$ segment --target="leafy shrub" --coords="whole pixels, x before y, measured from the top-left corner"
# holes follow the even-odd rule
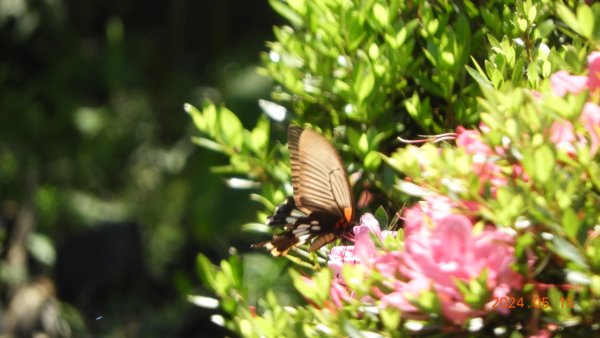
[[[339,143],[358,192],[368,190],[376,196],[375,217],[365,213],[354,230],[354,245],[326,248],[310,256],[298,249],[287,257],[297,264],[289,270],[295,290],[269,290],[263,295],[248,292],[249,285],[261,281],[247,272],[261,268],[245,264],[257,254],[233,255],[217,269],[203,256],[199,257],[200,274],[206,285],[220,297],[222,307],[231,317],[223,324],[244,336],[395,336],[432,333],[483,336],[584,336],[600,332],[600,237],[598,204],[600,176],[597,154],[600,143],[600,52],[593,52],[600,42],[599,5],[565,4],[543,1],[492,2],[485,9],[471,2],[292,0],[270,2],[291,25],[275,28],[276,42],[269,43],[262,71],[277,82],[272,97],[287,108],[270,102],[261,104],[270,116],[292,111],[294,121],[319,128]],[[258,188],[261,192],[252,196],[264,204],[259,223],[290,192],[285,146],[270,141],[273,129],[282,129],[280,122],[261,117],[253,130],[246,130],[231,111],[208,103],[200,110],[186,106],[202,135],[196,143],[229,155],[230,164],[215,171],[233,177],[234,186]],[[433,133],[419,147],[396,141]],[[245,228],[259,230],[265,228],[253,223]],[[401,220],[403,229],[392,227]]]

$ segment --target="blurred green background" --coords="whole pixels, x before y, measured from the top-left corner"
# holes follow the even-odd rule
[[[250,241],[239,232],[240,224],[255,219],[255,208],[247,202],[249,192],[227,189],[223,180],[211,174],[208,167],[224,163],[225,157],[193,145],[189,140],[195,129],[181,107],[185,101],[199,106],[206,98],[225,103],[240,116],[245,125],[253,125],[260,114],[257,99],[268,98],[272,82],[254,72],[266,40],[272,40],[272,26],[280,22],[266,1],[146,1],[0,0],[0,319],[0,334],[30,335],[28,328],[41,330],[48,324],[57,336],[97,336],[192,337],[224,335],[209,319],[210,313],[186,301],[187,294],[200,293],[194,259],[199,251],[215,259],[226,256],[230,245],[245,249]],[[53,322],[43,321],[49,308],[61,310]]]

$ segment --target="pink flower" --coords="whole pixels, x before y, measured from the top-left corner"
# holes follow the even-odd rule
[[[511,289],[517,289],[522,285],[519,276],[511,270],[510,265],[514,260],[514,250],[510,236],[496,229],[488,229],[478,234],[473,234],[473,226],[469,218],[463,215],[452,214],[431,218],[427,217],[422,207],[416,206],[407,210],[405,216],[409,222],[409,217],[417,216],[416,221],[421,220],[422,231],[417,231],[415,223],[410,225],[414,228],[405,235],[405,250],[398,259],[400,275],[408,279],[408,282],[398,284],[396,291],[386,295],[384,304],[398,307],[403,310],[408,310],[406,302],[398,297],[412,295],[417,297],[422,291],[434,290],[441,302],[443,315],[454,323],[460,324],[469,317],[482,314],[483,309],[473,309],[465,302],[461,293],[456,285],[456,281],[468,282],[481,276],[482,272],[487,271],[486,285],[492,295],[506,295]],[[381,259],[390,260],[386,255]]]
[[[370,264],[371,259],[378,254],[378,250],[371,236],[381,239],[395,235],[396,232],[388,231],[381,231],[380,227],[378,222],[372,214],[366,213],[361,218],[359,224],[353,228],[355,245],[339,246],[333,247],[330,252],[328,262],[328,266],[333,272],[335,278],[341,278],[341,272],[344,264]]]
[[[573,126],[570,121],[563,120],[553,122],[550,131],[550,140],[555,144],[557,149],[565,151],[567,154],[571,155],[575,154],[575,149],[573,145],[576,139],[574,131]]]
[[[565,71],[559,71],[550,76],[550,80],[552,89],[555,95],[563,97],[567,93],[578,94],[587,88],[587,84],[588,78],[585,76],[579,76],[571,75]]]
[[[480,177],[480,182],[483,184],[489,182],[493,188],[504,186],[507,182],[507,178],[503,175],[500,167],[492,161],[492,156],[500,154],[494,152],[490,146],[484,142],[479,131],[466,129],[460,125],[457,129],[457,135],[456,142],[457,146],[463,148],[469,154],[473,155],[473,172]],[[486,125],[481,125],[480,128],[490,129]],[[505,152],[502,148],[500,155]]]
[[[448,197],[439,195],[435,195],[426,198],[426,201],[422,202],[420,207],[407,208],[404,215],[405,220],[404,229],[405,236],[409,236],[422,231],[427,231],[427,227],[422,226],[429,218],[434,220],[451,214],[452,210],[455,206],[453,202]]]
[[[600,89],[600,52],[596,51],[591,53],[588,57],[588,78],[587,85],[590,91],[594,91]]]
[[[370,213],[366,213],[361,217],[359,225],[354,227],[353,230],[355,237],[355,247],[354,254],[360,261],[367,262],[372,257],[377,254],[377,249],[371,237],[371,235],[375,236],[381,239],[381,231],[377,220]]]
[[[342,307],[344,302],[349,300],[352,298],[347,288],[343,285],[339,279],[334,279],[331,284],[330,293],[331,299],[335,306]]]
[[[353,228],[355,245],[343,246],[337,246],[332,248],[329,255],[328,265],[334,274],[334,279],[330,288],[330,295],[334,304],[339,307],[343,306],[343,302],[352,298],[351,293],[345,285],[342,274],[341,274],[343,266],[347,264],[351,265],[360,264],[370,266],[374,257],[378,255],[378,250],[373,240],[372,236],[382,239],[395,234],[397,232],[385,231],[381,231],[380,227],[378,222],[372,214],[366,213],[361,218],[359,224]]]
[[[553,123],[550,129],[550,140],[556,145],[557,149],[565,151],[569,155],[575,155],[575,149],[574,145],[577,143],[586,143],[583,135],[579,134],[575,134],[573,124],[566,120],[558,120]],[[600,146],[600,107],[593,103],[587,102],[584,107],[580,116],[580,120],[583,124],[588,133],[591,142],[590,147],[590,152],[593,157]]]
[[[473,308],[465,301],[461,292],[457,285],[457,281],[467,283],[481,276],[485,270],[487,278],[485,284],[490,294],[499,297],[509,295],[510,291],[521,287],[521,277],[511,270],[510,265],[514,260],[514,251],[512,237],[494,228],[486,229],[479,233],[473,233],[473,222],[466,216],[456,213],[459,209],[454,201],[445,196],[430,196],[427,200],[405,211],[405,232],[404,251],[387,251],[377,246],[373,239],[390,235],[381,231],[375,218],[369,214],[362,215],[360,223],[353,229],[355,236],[354,246],[339,246],[332,249],[329,258],[329,265],[336,275],[330,289],[332,303],[338,307],[352,297],[352,291],[347,288],[340,271],[344,264],[361,264],[382,277],[381,285],[374,286],[371,295],[361,300],[369,303],[379,301],[381,306],[398,308],[406,315],[413,318],[423,316],[413,302],[418,300],[422,292],[435,292],[441,303],[442,315],[459,326],[468,318],[484,314],[489,308]]]
[[[591,139],[591,155],[593,156],[597,151],[600,144],[600,106],[589,102],[587,102],[584,107],[580,118],[589,134]]]
[[[457,146],[461,147],[466,150],[466,152],[473,155],[477,155],[487,157],[493,153],[490,147],[481,140],[481,136],[479,132],[475,130],[466,129],[460,125],[456,131],[458,135],[456,141]]]
[[[527,336],[529,337],[527,338],[550,338],[552,337],[551,332],[545,329],[543,329],[532,335]]]
[[[337,246],[332,248],[329,255],[328,266],[332,271],[335,278],[340,278],[343,265],[346,264],[354,264],[357,262],[354,256],[354,246]]]
[[[415,278],[406,283],[402,282],[398,282],[395,288],[397,290],[387,294],[380,293],[381,302],[383,306],[389,306],[397,308],[405,312],[417,312],[419,309],[412,304],[409,298],[412,294],[416,298],[424,290],[428,290],[431,286],[430,280],[423,278]]]
[[[578,94],[587,89],[591,92],[594,92],[600,89],[600,52],[596,51],[591,53],[588,57],[588,72],[587,76],[580,76],[572,75],[565,71],[559,71],[553,74],[550,78],[551,86],[554,94],[561,97],[568,93],[574,94]]]
[[[343,246],[337,246],[332,248],[329,255],[328,266],[333,271],[336,278],[340,277],[342,268],[344,264],[368,263],[369,259],[377,254],[377,249],[370,236],[374,236],[381,239],[383,235],[387,235],[387,233],[382,234],[378,222],[371,213],[366,213],[361,218],[359,224],[353,228],[355,245]]]
[[[399,268],[402,261],[401,252],[391,252],[380,254],[373,262],[373,268],[384,276],[393,280],[398,278],[400,272]]]

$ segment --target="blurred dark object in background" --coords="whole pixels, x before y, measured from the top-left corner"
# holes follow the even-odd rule
[[[254,210],[246,202],[249,193],[227,191],[223,182],[210,174],[209,166],[222,164],[225,158],[195,147],[189,140],[195,129],[181,107],[186,101],[199,106],[207,98],[220,100],[240,114],[244,123],[253,124],[260,112],[256,100],[268,97],[271,83],[254,72],[265,41],[271,39],[276,16],[266,1],[107,1],[85,2],[69,0],[44,1],[0,0],[0,189],[0,253],[0,312],[8,313],[11,296],[4,291],[13,282],[7,277],[6,250],[18,214],[27,207],[34,211],[33,224],[22,245],[26,253],[23,288],[52,290],[41,286],[56,284],[58,298],[57,303],[74,336],[107,335],[157,337],[223,335],[223,330],[210,323],[210,314],[187,302],[186,294],[202,292],[196,273],[195,256],[198,251],[208,252],[211,256],[225,255],[232,243],[246,243],[238,226],[254,219]],[[26,172],[37,180],[32,192],[28,193]],[[230,205],[247,206],[234,212],[225,209]],[[39,292],[49,300],[53,292]],[[56,243],[63,243],[57,253]],[[55,269],[57,280],[51,281]],[[113,224],[95,228],[99,224]]]
[[[102,224],[70,236],[58,245],[57,256],[55,267],[55,279],[59,298],[76,306],[84,312],[86,318],[93,318],[107,311],[108,303],[117,299],[125,298],[130,294],[141,294],[143,282],[149,278],[143,257],[140,229],[135,223],[123,223],[121,224]]]

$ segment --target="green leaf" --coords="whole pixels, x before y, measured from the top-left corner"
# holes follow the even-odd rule
[[[517,25],[520,31],[522,32],[526,32],[528,25],[528,23],[526,19],[520,18],[518,19],[517,20]]]
[[[590,286],[592,291],[596,297],[600,296],[600,276],[598,275],[594,275],[593,277],[592,275]]]
[[[370,45],[368,52],[369,57],[373,60],[376,60],[379,56],[379,49],[377,45],[377,44],[374,43]]]
[[[209,289],[214,291],[216,283],[215,277],[217,270],[212,264],[208,258],[202,254],[197,255],[197,264],[198,274],[199,278],[205,287]]]
[[[378,152],[374,151],[369,151],[365,157],[363,162],[364,166],[367,171],[376,171],[379,167],[381,163],[381,158]]]
[[[261,116],[258,121],[256,126],[252,131],[250,136],[251,142],[250,146],[255,152],[259,156],[264,159],[266,157],[267,149],[269,142],[270,122],[265,116]]]
[[[598,271],[600,268],[600,237],[597,237],[593,239],[586,245],[586,253],[588,257],[591,266],[594,271]]]
[[[568,26],[572,29],[577,32],[581,31],[580,30],[577,17],[572,13],[568,7],[561,3],[557,4],[557,11],[558,15],[566,24]]]
[[[551,19],[548,19],[539,24],[537,28],[539,32],[541,37],[544,38],[551,34],[556,28],[555,22]]]
[[[290,268],[289,273],[292,278],[294,286],[302,295],[308,299],[312,300],[316,300],[316,292],[312,285],[308,285],[303,276],[298,272]]]
[[[441,61],[442,61],[444,66],[450,68],[455,64],[455,58],[453,53],[448,51],[443,51],[441,54]]]
[[[531,23],[535,23],[535,21],[537,14],[537,10],[535,6],[532,6],[531,8],[530,6],[527,17],[529,22]]]
[[[523,77],[523,71],[525,63],[525,60],[522,58],[518,58],[515,63],[511,80],[512,83],[515,87],[519,85]]]
[[[465,68],[466,70],[473,79],[481,86],[490,86],[493,84],[489,80],[481,70],[481,69],[478,71],[469,66],[466,65]]]
[[[364,134],[361,134],[357,144],[358,150],[360,153],[361,154],[366,154],[369,150],[369,144],[367,134],[363,133]]]
[[[269,233],[271,229],[271,227],[267,225],[260,223],[247,223],[243,225],[242,224],[241,230],[245,232],[246,231],[250,231],[262,233]]]
[[[329,291],[332,277],[330,269],[323,269],[313,275],[310,279],[293,270],[290,269],[289,272],[292,277],[294,286],[303,296],[319,305],[322,305],[324,301],[329,298]]]
[[[551,148],[547,145],[543,145],[535,150],[534,149],[533,158],[533,162],[534,170],[533,175],[536,179],[542,183],[546,182],[550,179],[551,175],[554,170],[555,162],[555,157],[553,152]]]
[[[230,249],[230,255],[228,261],[229,270],[230,276],[229,274],[231,280],[234,281],[235,285],[238,289],[241,289],[243,285],[243,275],[244,271],[242,262],[239,256],[234,252],[232,253]],[[221,266],[225,265],[223,260]],[[224,271],[228,271],[225,268]]]
[[[375,84],[375,79],[374,74],[370,71],[365,71],[358,79],[356,91],[357,97],[359,102],[363,102],[372,92]]]
[[[237,116],[227,108],[222,107],[219,112],[219,124],[222,140],[232,147],[237,149],[241,148],[243,140],[243,127],[241,122]]]
[[[349,22],[348,39],[348,49],[351,53],[356,50],[367,36],[367,30],[364,29],[363,20],[360,19],[358,13],[353,13],[351,17],[351,21]]]
[[[29,252],[37,261],[42,263],[48,266],[52,266],[55,261],[56,254],[54,246],[50,238],[42,234],[38,233],[31,233],[27,239],[27,248]]]
[[[593,34],[594,26],[594,16],[590,7],[586,5],[582,4],[577,7],[577,18],[579,30],[578,32],[583,36],[587,38],[591,38]]]
[[[361,141],[361,136],[364,134],[361,134],[353,128],[348,128],[347,131],[347,136],[349,145],[354,149],[359,149],[359,144]]]
[[[383,206],[379,206],[376,210],[374,216],[377,220],[382,230],[387,228],[389,221],[388,216]]]
[[[391,307],[386,307],[380,310],[380,314],[381,320],[385,328],[390,331],[395,332],[398,330],[398,326],[400,322],[401,316],[399,311]]]
[[[589,266],[588,266],[584,257],[580,251],[575,246],[565,239],[559,236],[555,235],[552,240],[552,245],[549,246],[553,252],[562,257],[570,261],[576,265],[581,269],[585,270],[589,270]]]
[[[272,8],[283,17],[292,23],[295,27],[303,27],[303,20],[301,16],[283,2],[279,0],[268,0]]]
[[[313,281],[315,282],[318,299],[322,302],[329,299],[329,295],[332,277],[332,271],[329,269],[322,269],[313,276]]]
[[[306,1],[304,0],[286,0],[286,1],[290,8],[291,8],[300,15],[303,16],[306,14]]]
[[[204,120],[203,125],[204,128],[199,130],[212,137],[215,137],[217,128],[217,107],[213,103],[206,101],[203,106],[202,112],[202,116]]]
[[[572,208],[569,208],[564,211],[562,219],[562,224],[568,236],[572,239],[576,239],[580,227],[580,223],[575,212]]]
[[[192,142],[198,145],[207,149],[222,153],[226,153],[226,152],[225,148],[221,145],[209,139],[204,138],[200,137],[192,137]]]
[[[375,18],[380,26],[383,28],[387,27],[389,18],[388,9],[379,3],[375,3],[373,7],[373,13]]]

